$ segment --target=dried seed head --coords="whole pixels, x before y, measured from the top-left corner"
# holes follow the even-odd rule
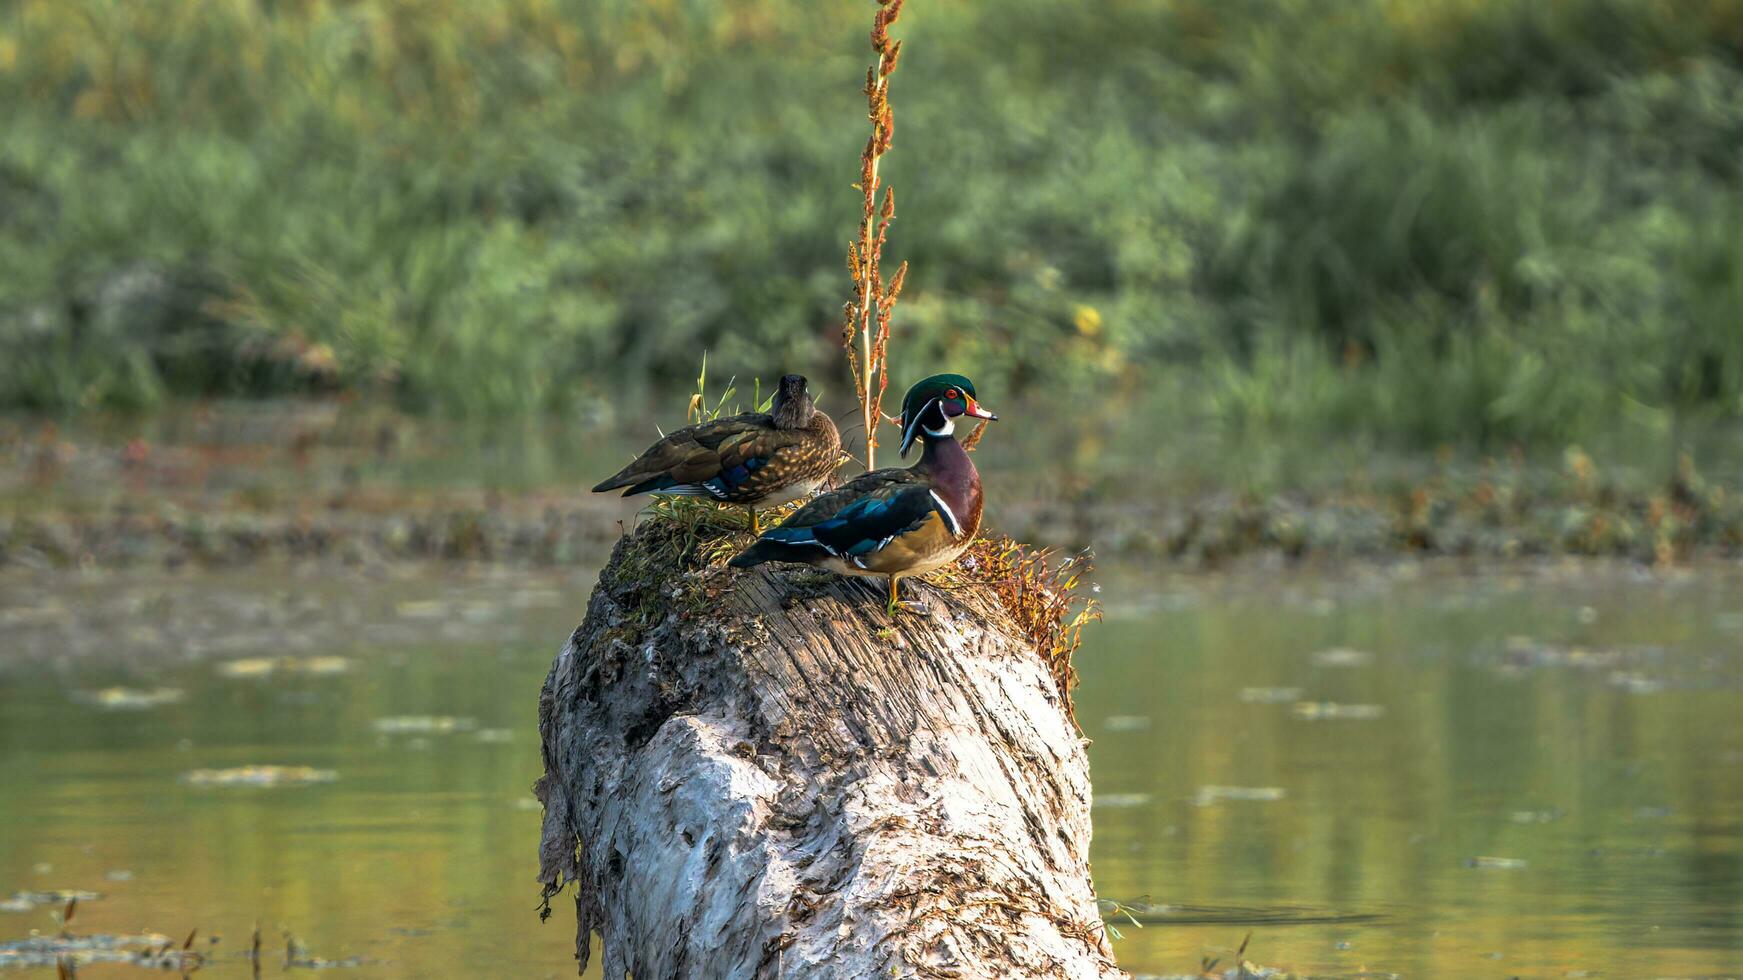
[[[894,192],[892,187],[885,190],[881,214],[882,219],[887,222],[895,217],[895,211]]]
[[[900,265],[892,280],[888,291],[884,299],[884,305],[893,305],[903,289],[908,271],[908,263],[904,260]]]
[[[896,70],[902,43],[899,39],[892,42],[884,53],[884,60],[882,73],[886,78]]]

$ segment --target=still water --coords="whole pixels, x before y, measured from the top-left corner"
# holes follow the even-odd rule
[[[1098,800],[1093,860],[1098,889],[1146,924],[1114,915],[1120,963],[1137,974],[1193,975],[1208,956],[1227,967],[1250,932],[1247,960],[1318,976],[1712,976],[1743,972],[1743,577],[1731,569],[1660,577],[1616,568],[1527,567],[1484,570],[1387,568],[1178,576],[1154,567],[1107,567],[1099,577],[1109,613],[1082,650],[1078,715],[1088,737]],[[342,961],[344,973],[381,977],[573,975],[570,909],[538,923],[533,875],[539,816],[527,789],[539,771],[534,702],[552,652],[581,615],[592,574],[450,568],[367,573],[325,566],[224,573],[5,574],[0,583],[0,944],[57,929],[53,905],[13,894],[82,889],[74,934],[199,933],[208,975],[248,977],[243,951],[260,923],[265,974],[278,974],[288,933],[305,960]],[[280,785],[224,785],[223,770],[279,765]],[[88,966],[81,976],[144,975],[136,966]]]

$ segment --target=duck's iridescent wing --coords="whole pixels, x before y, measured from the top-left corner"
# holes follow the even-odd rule
[[[765,561],[816,561],[829,557],[858,562],[909,532],[919,530],[940,507],[930,487],[908,470],[896,469],[868,473],[829,493],[822,495],[772,529],[764,533],[758,542],[731,563],[742,568]]]

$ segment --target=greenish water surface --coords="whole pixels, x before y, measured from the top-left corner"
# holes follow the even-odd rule
[[[1137,974],[1192,975],[1207,955],[1227,966],[1246,935],[1250,961],[1321,976],[1714,976],[1743,969],[1743,578],[1732,568],[1659,575],[1606,566],[1535,566],[1481,571],[1405,564],[1326,573],[1305,569],[1180,576],[1152,566],[1107,567],[1099,575],[1108,619],[1087,634],[1078,704],[1096,781],[1094,870],[1100,895],[1126,904],[1144,927],[1115,915],[1119,961]],[[582,615],[593,569],[558,573],[454,566],[366,573],[321,565],[231,572],[7,573],[0,581],[0,896],[73,888],[102,894],[79,905],[73,932],[219,936],[203,973],[247,977],[242,951],[258,921],[276,975],[287,931],[314,957],[360,961],[346,972],[379,977],[572,975],[572,918],[566,902],[541,926],[533,877],[539,815],[527,789],[539,771],[534,702],[553,651]],[[311,768],[310,785],[225,786],[194,772],[269,765]],[[0,911],[0,943],[56,929],[49,905]],[[81,971],[98,977],[142,974],[119,964]]]

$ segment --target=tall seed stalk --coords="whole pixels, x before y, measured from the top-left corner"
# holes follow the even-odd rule
[[[853,299],[844,305],[842,339],[861,409],[865,440],[865,469],[874,469],[878,422],[882,419],[882,401],[888,383],[887,360],[891,315],[904,284],[908,268],[904,260],[887,285],[880,267],[889,225],[895,215],[894,189],[882,187],[878,169],[893,140],[894,118],[888,95],[890,78],[897,66],[901,43],[890,38],[887,30],[899,17],[904,0],[879,0],[870,39],[878,60],[868,69],[864,89],[872,132],[862,153],[858,187],[863,193],[863,209],[857,240],[848,244],[847,261],[853,281]]]

